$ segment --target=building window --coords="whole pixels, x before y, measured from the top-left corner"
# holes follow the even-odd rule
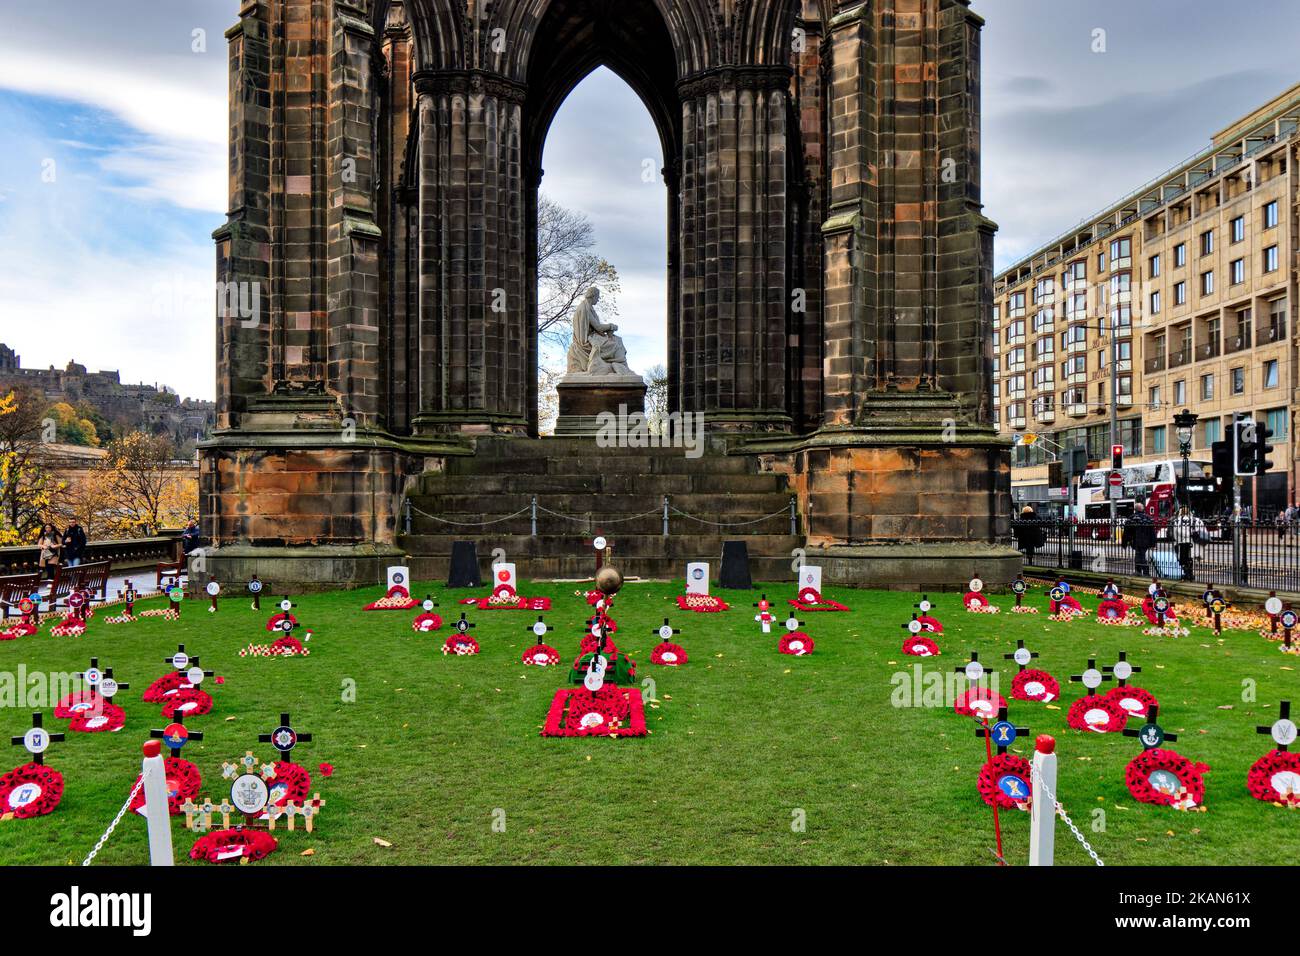
[[[1236,243],[1242,241],[1245,236],[1245,229],[1244,216],[1238,216],[1231,220],[1230,225],[1231,242]]]
[[[1214,289],[1214,275],[1213,271],[1208,271],[1201,274],[1201,295],[1209,295],[1213,293]]]
[[[1159,314],[1161,310],[1161,298],[1160,293],[1158,290],[1151,293],[1150,300],[1150,313],[1153,315]]]
[[[1008,303],[1008,318],[1022,317],[1025,313],[1025,292],[1021,291],[1012,294],[1009,298]]]
[[[1158,278],[1161,273],[1161,259],[1159,254],[1150,257],[1149,262],[1149,278]]]
[[[1235,259],[1230,264],[1230,281],[1232,285],[1242,284],[1245,280],[1245,259]]]
[[[1176,305],[1181,305],[1186,303],[1186,282],[1180,281],[1174,285],[1174,300]]]
[[[1214,378],[1213,374],[1201,375],[1200,382],[1200,394],[1203,401],[1213,400],[1214,394]]]
[[[1265,426],[1271,433],[1270,440],[1286,441],[1288,437],[1288,426],[1289,414],[1286,408],[1265,410]]]
[[[1149,388],[1148,399],[1148,404],[1153,411],[1158,410],[1161,406],[1161,390],[1160,386],[1154,386]]]
[[[1214,235],[1213,230],[1208,230],[1200,234],[1200,254],[1204,256],[1212,254],[1214,250]]]
[[[1166,450],[1166,430],[1165,426],[1158,426],[1150,429],[1150,447],[1151,453],[1155,454],[1164,453]]]
[[[1243,394],[1245,389],[1245,380],[1244,367],[1231,368],[1231,390],[1233,395]]]
[[[1111,269],[1125,267],[1131,264],[1131,237],[1122,237],[1112,241],[1110,246]]]
[[[1104,272],[1106,269],[1106,256],[1104,252],[1100,252],[1097,257],[1098,267],[1098,272]]]
[[[1264,362],[1263,367],[1263,387],[1267,389],[1277,387],[1279,382],[1278,369],[1278,360],[1275,359]]]
[[[1276,200],[1268,203],[1263,207],[1263,229],[1269,229],[1276,227],[1278,223],[1278,204]]]
[[[1264,250],[1264,256],[1263,271],[1266,273],[1276,272],[1279,267],[1279,255],[1278,246],[1274,245],[1269,247]]]
[[[1179,380],[1174,383],[1174,405],[1182,405],[1186,403],[1186,384],[1184,380]]]
[[[1222,421],[1218,418],[1205,419],[1204,428],[1204,443],[1203,447],[1208,447],[1215,442],[1220,441],[1222,436]]]
[[[1180,267],[1186,264],[1186,248],[1185,243],[1180,243],[1175,246],[1173,251],[1174,255],[1174,263],[1175,267]]]

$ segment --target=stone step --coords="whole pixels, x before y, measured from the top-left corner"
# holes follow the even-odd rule
[[[752,519],[777,513],[788,514],[790,498],[786,493],[766,493],[702,494],[682,494],[669,496],[669,507],[703,519],[715,521]],[[532,495],[524,493],[472,493],[462,490],[454,492],[435,492],[412,497],[412,504],[426,513],[455,520],[466,520],[465,516],[482,515],[484,520],[514,513],[531,506]],[[657,495],[590,493],[537,494],[539,515],[544,509],[572,517],[591,516],[598,521],[602,515],[615,516],[662,511],[662,497]]]
[[[669,454],[648,454],[638,450],[593,448],[579,454],[569,455],[531,455],[526,453],[452,458],[448,460],[447,471],[451,474],[498,474],[505,468],[515,474],[554,474],[626,473],[677,475],[742,475],[754,473],[756,466],[755,459],[735,456],[709,455],[698,458],[686,458],[679,450]]]
[[[612,547],[611,562],[617,564],[621,558],[680,558],[684,560],[719,560],[724,540],[745,540],[751,557],[783,557],[789,564],[792,550],[803,545],[803,537],[776,533],[746,535],[708,534],[673,535],[666,537],[656,534],[617,534],[611,530],[606,535]],[[494,548],[503,548],[508,555],[520,558],[553,558],[560,560],[571,558],[591,564],[593,557],[590,535],[580,532],[568,534],[551,534],[532,537],[526,534],[467,534],[459,533],[399,535],[398,546],[413,555],[446,557],[450,555],[453,541],[475,540],[481,559],[489,559]]]
[[[770,475],[730,475],[726,476],[631,474],[542,475],[500,474],[470,475],[432,473],[419,476],[411,493],[412,499],[444,494],[475,494],[481,496],[501,494],[549,495],[576,494],[631,495],[642,501],[657,501],[664,496],[702,495],[713,497],[762,494],[790,497],[784,479]]]

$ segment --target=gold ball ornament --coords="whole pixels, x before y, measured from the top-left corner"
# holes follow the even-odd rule
[[[596,575],[595,582],[598,589],[607,596],[613,596],[620,590],[623,584],[623,576],[615,567],[607,566],[600,569]]]

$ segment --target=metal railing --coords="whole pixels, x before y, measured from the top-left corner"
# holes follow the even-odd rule
[[[1014,520],[1011,525],[1017,546],[1025,556],[1026,565],[1043,568],[1189,581],[1202,585],[1220,585],[1282,591],[1300,592],[1300,521],[1279,524],[1269,519],[1234,524],[1230,517],[1203,520],[1204,531],[1196,534],[1196,540],[1179,542],[1185,535],[1173,533],[1166,522],[1148,525],[1142,536],[1124,520]],[[1133,547],[1133,540],[1147,540],[1150,546],[1142,551]]]

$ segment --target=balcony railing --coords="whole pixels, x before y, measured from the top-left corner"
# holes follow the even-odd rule
[[[1070,385],[1086,385],[1088,377],[1086,372],[1075,372],[1067,375],[1065,379],[1065,384]]]
[[[1035,415],[1037,422],[1045,424],[1049,424],[1055,422],[1055,409],[1050,408],[1038,411]]]
[[[1166,368],[1166,360],[1164,355],[1148,357],[1144,362],[1144,370],[1146,374],[1150,374],[1162,371]]]
[[[1199,361],[1214,358],[1220,356],[1220,343],[1215,339],[1214,341],[1206,342],[1196,346],[1195,353],[1196,360]]]
[[[1278,325],[1265,327],[1259,329],[1256,336],[1256,345],[1261,346],[1285,340],[1286,334],[1285,327],[1285,323],[1279,323]]]
[[[1168,368],[1173,369],[1188,364],[1191,360],[1191,349],[1183,349],[1169,354],[1168,361]]]
[[[1224,343],[1224,354],[1231,354],[1250,347],[1251,343],[1249,330],[1240,335],[1226,337]]]
[[[1071,341],[1066,344],[1066,354],[1082,354],[1086,353],[1088,349],[1086,340],[1080,341]]]
[[[1018,429],[1024,429],[1027,423],[1025,417],[1009,418],[1009,423],[1010,427]]]
[[[1087,415],[1087,405],[1083,403],[1067,403],[1065,406],[1065,412],[1068,416],[1075,417],[1083,417]]]

